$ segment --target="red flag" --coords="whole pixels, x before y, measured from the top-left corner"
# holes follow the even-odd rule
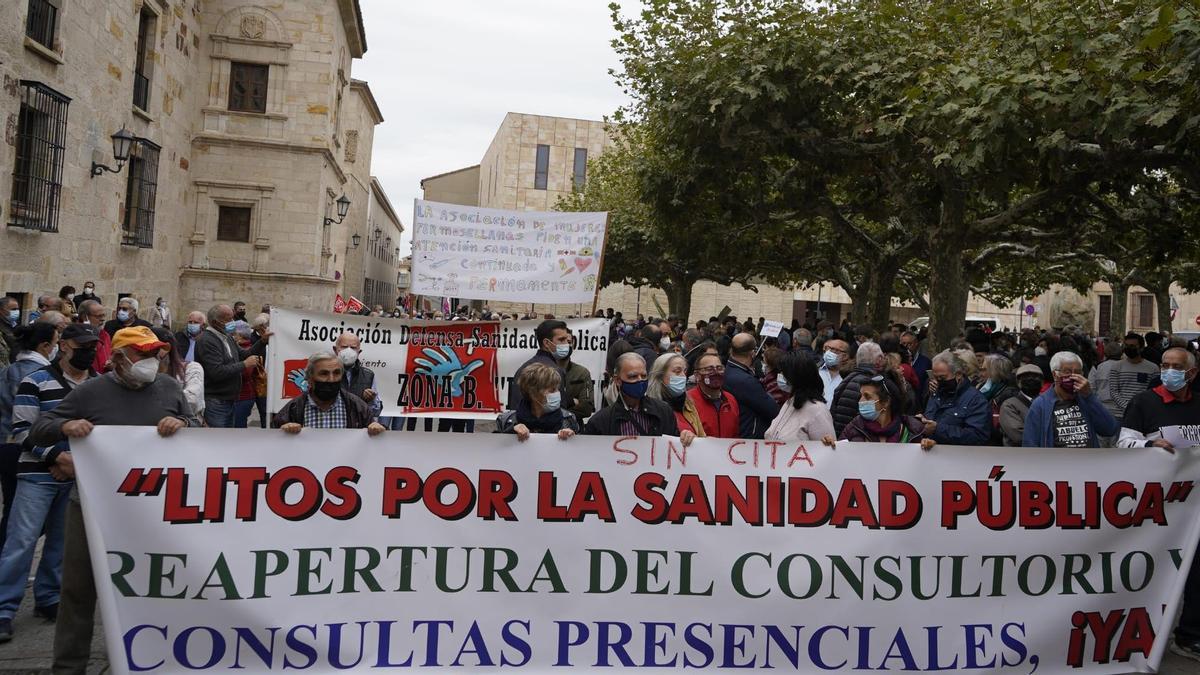
[[[336,294],[333,307],[333,313],[344,313],[346,310],[346,302],[340,294]]]
[[[349,313],[357,313],[365,308],[365,304],[354,296],[350,296],[345,309]]]

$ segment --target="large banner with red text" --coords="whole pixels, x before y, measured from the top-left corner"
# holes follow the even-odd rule
[[[269,410],[276,413],[291,399],[306,393],[305,371],[309,357],[319,351],[333,351],[339,336],[348,331],[358,338],[360,350],[356,364],[370,369],[374,376],[373,394],[381,400],[383,416],[436,417],[467,419],[493,419],[503,410],[516,370],[539,350],[534,332],[539,321],[474,322],[460,321],[432,322],[272,308],[267,371]],[[585,367],[592,375],[594,400],[599,400],[599,387],[603,377],[608,346],[608,320],[591,318],[566,320],[574,340],[570,360]]]
[[[938,447],[927,453],[912,445],[846,444],[833,448],[797,443],[700,439],[685,448],[676,438],[534,437],[522,444],[514,436],[306,430],[295,436],[268,430],[184,430],[164,440],[152,428],[98,427],[85,439],[72,440],[111,664],[119,672],[178,672],[197,669],[330,672],[346,669],[511,670],[741,668],[817,672],[992,670],[1011,674],[1152,672],[1160,662],[1200,530],[1197,500],[1189,498],[1199,470],[1196,450],[1065,450]]]

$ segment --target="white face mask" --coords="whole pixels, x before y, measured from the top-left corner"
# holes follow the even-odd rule
[[[146,358],[131,365],[128,376],[133,382],[147,385],[154,382],[158,374],[159,366],[159,362],[157,358]]]
[[[357,351],[350,347],[346,347],[339,351],[338,354],[339,361],[346,367],[353,365],[358,360],[358,355]]]
[[[669,337],[664,337],[660,339],[659,345],[661,350],[665,351],[669,349],[671,345],[671,341]]]

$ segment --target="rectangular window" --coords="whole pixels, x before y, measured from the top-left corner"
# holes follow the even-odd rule
[[[235,62],[231,62],[229,98],[228,108],[232,111],[259,113],[265,113],[269,72],[269,66],[265,65]]]
[[[152,12],[143,9],[140,15],[135,58],[133,104],[144,111],[148,110],[148,106],[150,91],[150,65],[152,61],[151,55],[156,17]]]
[[[1099,302],[1098,315],[1098,334],[1107,335],[1112,332],[1112,303],[1113,297],[1110,295],[1102,295],[1098,297]]]
[[[586,178],[587,152],[587,148],[575,148],[574,153],[574,188],[577,190],[582,190],[585,184]]]
[[[536,156],[535,179],[534,189],[544,190],[547,189],[548,179],[548,175],[549,153],[550,149],[548,145],[538,145],[536,151]]]
[[[71,99],[40,83],[31,81],[21,81],[20,105],[16,131],[15,165],[13,172],[9,225],[49,232],[57,232],[66,136],[67,110]]]
[[[59,10],[56,2],[49,0],[29,0],[26,27],[26,36],[49,49],[53,49],[55,33],[57,27]]]
[[[252,207],[227,206],[221,205],[219,206],[217,239],[221,241],[249,242],[252,211]]]
[[[153,247],[154,224],[157,183],[157,173],[160,147],[148,140],[139,138],[133,146],[128,163],[127,188],[122,232],[124,245],[146,248]]]
[[[1137,327],[1142,328],[1146,328],[1153,327],[1155,318],[1154,303],[1154,296],[1150,294],[1137,294]]]

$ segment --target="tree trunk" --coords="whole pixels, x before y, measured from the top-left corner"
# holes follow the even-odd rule
[[[690,326],[692,322],[690,317],[692,293],[696,279],[689,277],[683,277],[663,289],[667,293],[668,305],[668,310],[671,315],[679,317],[682,323]]]
[[[1170,309],[1170,281],[1165,281],[1150,290],[1154,292],[1158,324],[1158,332],[1172,331],[1172,321]]]
[[[871,270],[869,302],[866,317],[866,322],[881,333],[886,331],[891,319],[890,315],[892,295],[899,269],[899,265],[896,259],[891,257],[884,257]]]
[[[929,292],[930,302],[930,313],[929,352],[934,353],[948,348],[963,331],[964,327],[969,289],[964,277],[962,252],[965,248],[965,207],[963,194],[953,186],[943,187],[941,216],[936,226],[929,231],[928,248],[931,267]]]
[[[1108,327],[1101,327],[1106,331],[1106,335],[1121,339],[1127,333],[1127,317],[1129,285],[1120,280],[1109,282],[1112,289],[1111,315]]]
[[[852,288],[845,289],[851,300],[851,325],[856,326],[865,322],[868,315],[871,301],[871,275],[870,271],[864,271],[861,280]]]

